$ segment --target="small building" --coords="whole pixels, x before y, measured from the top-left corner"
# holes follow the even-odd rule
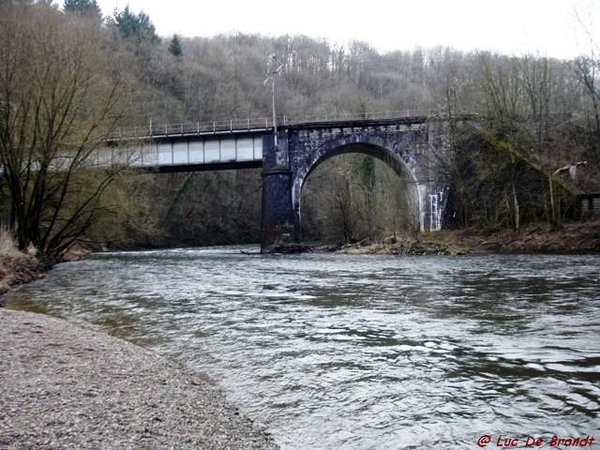
[[[583,219],[592,218],[596,218],[600,217],[600,193],[596,193],[592,194],[579,194],[579,201],[580,217]]]

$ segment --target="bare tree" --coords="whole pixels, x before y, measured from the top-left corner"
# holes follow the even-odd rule
[[[574,63],[574,67],[576,75],[588,98],[591,107],[592,127],[598,139],[600,136],[600,58],[595,58],[593,52],[591,56],[583,56],[576,59]],[[600,159],[600,146],[594,148],[595,157]]]
[[[559,226],[560,218],[558,213],[554,190],[554,183],[552,175],[554,162],[552,156],[552,149],[548,144],[548,130],[553,79],[551,67],[547,58],[535,58],[527,55],[521,58],[522,76],[522,82],[529,107],[529,114],[534,125],[534,141],[536,155],[542,161],[546,168],[550,201],[550,223],[554,226]]]
[[[93,222],[97,216],[100,196],[112,180],[114,172],[106,168],[90,171],[90,156],[120,117],[118,84],[107,70],[111,67],[100,51],[100,31],[74,16],[69,17],[46,5],[14,6],[0,6],[0,162],[3,177],[10,200],[10,223],[21,249],[33,245],[48,264],[52,264]]]
[[[520,71],[518,58],[510,58],[484,53],[479,56],[479,63],[482,97],[488,117],[500,124],[514,122],[522,113],[522,103],[523,99],[522,88],[519,75]]]
[[[587,42],[588,50],[588,54],[575,59],[574,64],[575,73],[585,92],[588,96],[591,103],[593,119],[596,134],[600,137],[600,49],[600,42],[595,41],[595,34],[593,33],[594,25],[590,17],[586,18],[582,11],[575,10],[574,12],[577,20],[581,28],[582,34]]]

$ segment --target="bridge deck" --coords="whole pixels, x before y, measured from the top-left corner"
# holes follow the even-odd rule
[[[173,124],[158,126],[149,125],[121,131],[108,139],[108,146],[97,150],[94,156],[94,163],[99,165],[126,164],[134,167],[169,172],[179,171],[218,170],[253,167],[261,167],[263,154],[262,137],[273,132],[272,121],[264,118],[252,119]],[[402,126],[409,127],[444,118],[432,114],[412,115],[394,115],[390,113],[371,113],[348,116],[326,116],[307,118],[295,122],[285,117],[280,126],[280,130],[315,130],[331,128],[345,128],[368,129],[372,127]],[[465,115],[462,120],[473,120],[473,115]]]
[[[121,141],[127,139],[151,139],[163,137],[204,135],[227,132],[232,133],[273,132],[273,122],[271,117],[262,118],[251,118],[201,122],[196,122],[156,125],[151,124],[117,130],[108,140],[113,141]],[[351,125],[357,126],[373,124],[382,124],[419,123],[432,120],[447,120],[447,117],[443,117],[436,113],[411,110],[392,111],[357,113],[345,113],[295,117],[284,116],[278,120],[279,128],[297,128],[321,126],[335,127]],[[474,114],[465,114],[458,120],[473,118]]]
[[[155,134],[150,137],[132,137],[111,141],[110,146],[102,148],[96,151],[93,160],[94,164],[105,165],[124,164],[135,168],[150,169],[165,172],[236,169],[261,167],[263,154],[262,136],[271,131],[263,129],[248,129],[207,132],[186,132],[175,134]]]

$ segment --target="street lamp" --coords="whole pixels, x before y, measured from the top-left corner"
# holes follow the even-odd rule
[[[272,70],[267,73],[267,76],[264,82],[265,86],[269,81],[271,85],[272,109],[272,116],[274,132],[274,146],[276,150],[278,148],[277,133],[276,105],[276,76],[279,75],[284,66],[277,58],[275,54],[270,55],[270,63]]]

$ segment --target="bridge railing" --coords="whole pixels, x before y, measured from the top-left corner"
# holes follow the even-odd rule
[[[171,124],[163,124],[157,125],[151,124],[119,129],[108,138],[110,139],[147,138],[164,136],[187,135],[202,134],[224,132],[266,130],[272,128],[272,120],[268,118],[249,118],[245,119],[239,119],[199,122],[186,122]]]
[[[268,117],[253,118],[198,122],[187,122],[157,125],[150,123],[146,125],[120,129],[110,136],[108,140],[139,139],[157,137],[196,135],[214,133],[269,130],[273,128],[272,118]],[[362,120],[373,120],[396,119],[415,117],[440,117],[439,112],[423,111],[412,109],[403,109],[403,110],[356,113],[336,113],[302,116],[283,116],[278,119],[279,125],[295,125],[305,123]]]
[[[283,125],[293,125],[305,123],[320,122],[346,121],[359,120],[373,120],[396,119],[415,117],[433,117],[437,115],[436,113],[419,111],[420,110],[404,109],[405,110],[385,111],[380,111],[357,113],[333,113],[293,117],[283,116]]]

